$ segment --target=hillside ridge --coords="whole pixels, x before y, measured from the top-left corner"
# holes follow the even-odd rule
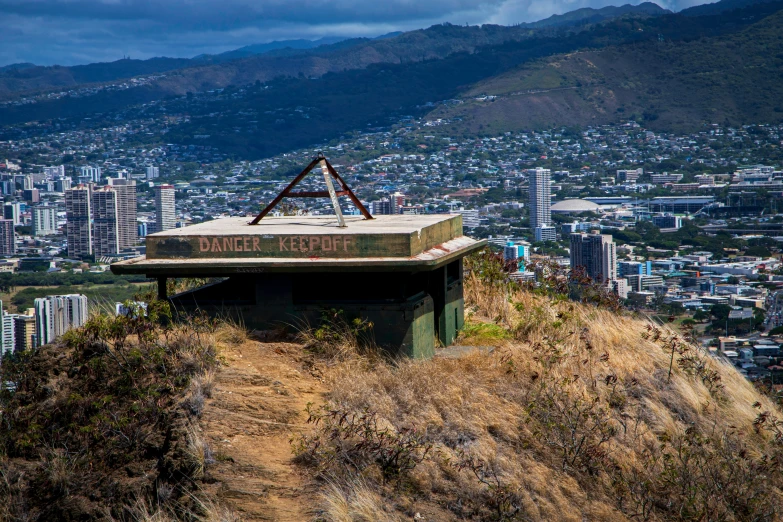
[[[776,465],[783,457],[783,415],[777,406],[730,366],[666,327],[615,309],[616,304],[586,292],[583,303],[566,300],[554,276],[532,292],[504,279],[496,257],[485,254],[467,259],[465,289],[467,321],[456,346],[429,360],[391,360],[357,340],[356,331],[334,319],[298,332],[247,332],[238,325],[200,318],[156,325],[161,302],[150,300],[149,316],[96,317],[55,344],[2,364],[3,381],[16,384],[0,391],[0,456],[5,480],[0,482],[0,518],[177,522],[186,520],[269,521],[534,520],[776,520],[783,512],[783,480]]]
[[[738,125],[745,123],[775,123],[783,120],[783,109],[778,101],[783,94],[777,79],[783,70],[783,43],[776,37],[783,29],[783,12],[778,11],[735,34],[682,42],[644,42],[557,55],[521,67],[476,84],[464,96],[492,95],[497,97],[492,104],[468,102],[463,106],[437,109],[429,117],[460,118],[462,132],[495,132],[561,125],[594,125],[635,120],[653,129],[673,131],[689,131],[711,123]]]

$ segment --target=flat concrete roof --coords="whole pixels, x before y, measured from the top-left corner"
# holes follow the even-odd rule
[[[346,217],[346,228],[337,227],[336,218],[330,216],[280,217],[266,217],[257,225],[248,225],[249,218],[227,218],[154,234],[147,237],[147,256],[111,264],[112,272],[120,274],[142,274],[177,277],[272,272],[313,271],[410,271],[431,270],[486,246],[486,240],[477,241],[462,235],[462,220],[460,215],[388,215],[366,220],[362,217]]]
[[[267,234],[290,235],[333,234],[337,233],[347,235],[372,234],[390,235],[403,233],[409,234],[439,223],[461,217],[457,214],[428,214],[424,215],[378,215],[369,221],[361,216],[344,216],[347,227],[339,228],[335,216],[285,216],[279,217],[267,216],[256,225],[248,225],[252,217],[231,217],[208,221],[182,228],[172,229],[147,236],[152,238],[232,234],[239,235],[262,235]]]
[[[315,256],[325,258],[412,257],[449,240],[463,236],[461,215],[386,215],[368,221],[361,217],[351,217],[346,220],[347,227],[339,228],[334,217],[267,217],[257,225],[249,225],[246,218],[226,218],[150,235],[146,241],[146,259],[174,259],[275,258],[298,258]]]

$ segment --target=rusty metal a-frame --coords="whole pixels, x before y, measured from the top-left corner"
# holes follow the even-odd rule
[[[319,154],[286,188],[248,224],[256,225],[285,197],[301,197],[306,198],[329,197],[335,210],[339,227],[346,226],[338,200],[338,196],[348,196],[366,219],[373,219],[372,215],[362,204],[350,188],[326,159],[323,154]],[[328,191],[306,191],[290,192],[293,188],[313,170],[318,164],[321,168]],[[339,183],[341,190],[336,191],[332,182],[332,177]]]

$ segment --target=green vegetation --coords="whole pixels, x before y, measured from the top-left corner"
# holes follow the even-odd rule
[[[212,334],[216,325],[208,321],[193,321],[172,325],[168,304],[150,300],[145,314],[138,311],[128,316],[96,316],[81,328],[69,331],[58,344],[44,346],[35,351],[7,356],[0,367],[0,424],[0,463],[3,479],[0,483],[0,520],[141,520],[132,516],[132,506],[155,506],[156,510],[199,515],[198,482],[213,456],[199,435],[197,420],[212,386],[207,376],[217,365],[217,353]]]
[[[472,345],[491,345],[510,338],[511,337],[506,330],[497,324],[480,322],[472,322],[468,321],[460,334],[461,338],[463,344]]]
[[[139,285],[133,285],[125,281],[120,281],[119,284],[105,285],[96,285],[90,284],[73,286],[65,285],[54,288],[26,288],[15,294],[10,301],[16,308],[18,312],[22,312],[28,308],[32,308],[36,298],[44,297],[50,295],[55,295],[76,293],[85,295],[88,299],[91,310],[99,310],[108,311],[113,310],[115,302],[124,302],[133,298],[140,290]]]
[[[17,274],[4,273],[0,274],[0,291],[7,292],[14,288],[22,286],[51,286],[74,285],[82,285],[90,283],[98,285],[105,285],[121,283],[140,282],[149,281],[143,276],[116,276],[110,272],[96,273],[84,272],[86,273],[58,272],[46,273],[34,272],[29,273],[15,273]]]
[[[777,326],[768,332],[770,336],[771,335],[774,336],[779,335],[783,335],[783,326]]]

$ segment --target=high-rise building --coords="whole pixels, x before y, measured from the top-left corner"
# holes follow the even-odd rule
[[[628,299],[629,288],[628,281],[625,279],[616,279],[611,282],[612,290],[622,299]]]
[[[67,190],[72,189],[72,182],[71,178],[65,177],[67,178],[63,178],[53,181],[53,192],[63,193]]]
[[[388,198],[384,198],[378,201],[373,201],[371,204],[371,213],[374,215],[387,215],[396,213],[393,208],[392,202]]]
[[[44,298],[34,299],[36,331],[36,347],[51,343],[70,329],[81,326],[88,320],[88,301],[84,295],[74,294],[48,296]]]
[[[538,227],[551,225],[551,188],[550,169],[537,168],[528,170],[529,186],[530,228],[534,229]]]
[[[581,266],[590,278],[599,283],[607,283],[617,279],[616,270],[616,247],[611,235],[574,233],[570,237],[570,261],[572,270]]]
[[[682,227],[682,218],[671,214],[666,214],[662,215],[652,216],[652,224],[662,229],[678,229]]]
[[[392,209],[393,213],[401,213],[401,207],[405,206],[405,195],[400,192],[395,192],[391,197]]]
[[[635,183],[638,181],[639,177],[643,175],[643,169],[641,168],[635,169],[617,170],[616,179],[618,183],[620,182]]]
[[[22,225],[21,216],[22,212],[21,208],[22,204],[18,202],[5,203],[3,210],[3,218],[13,220],[15,225]]]
[[[32,209],[32,228],[34,236],[42,236],[56,234],[57,232],[57,210],[55,207],[43,206],[39,206]]]
[[[150,167],[146,167],[146,179],[155,179],[159,177],[159,167],[153,166],[148,166]]]
[[[13,256],[16,252],[16,241],[13,220],[3,219],[0,222],[0,256]]]
[[[36,337],[35,332],[35,315],[31,308],[26,315],[15,315],[13,319],[15,343],[14,349],[17,353],[31,349],[36,345],[35,342]]]
[[[105,186],[93,191],[92,196],[93,231],[93,252],[96,258],[113,255],[119,253],[119,226],[118,193],[109,186]]]
[[[634,275],[652,275],[651,261],[640,262],[632,261],[621,261],[617,263],[617,271],[619,279]]]
[[[7,353],[13,353],[15,350],[16,340],[15,342],[14,314],[10,314],[4,310],[2,312],[2,334],[0,337],[0,350],[3,355]]]
[[[534,237],[536,242],[557,241],[557,236],[556,227],[552,226],[545,226],[541,225],[534,228]]]
[[[451,214],[461,214],[462,218],[463,225],[463,229],[472,229],[476,228],[480,226],[480,218],[478,209],[471,209],[467,210],[461,209],[455,212],[451,212]]]
[[[55,179],[60,178],[65,176],[65,168],[63,164],[58,166],[44,167],[44,172],[45,178],[50,179]]]
[[[102,169],[99,167],[82,166],[80,172],[80,177],[86,178],[86,180],[97,183],[101,180],[102,173]]]
[[[118,247],[120,251],[126,248],[134,247],[138,243],[137,228],[137,204],[136,183],[134,180],[122,179],[113,179],[108,179],[109,185],[117,194]]]
[[[66,232],[69,257],[80,258],[92,255],[91,203],[90,190],[88,186],[80,185],[65,192],[66,220]]]
[[[159,185],[155,187],[155,199],[156,217],[157,231],[163,231],[176,228],[175,192],[174,186],[170,185]]]
[[[526,266],[530,260],[530,244],[523,241],[508,241],[503,251],[504,262],[518,262],[518,271],[525,271]]]
[[[22,196],[25,201],[32,203],[36,203],[40,202],[40,191],[36,188],[29,189],[23,189]]]
[[[13,180],[15,188],[19,190],[28,190],[34,188],[34,183],[32,175],[16,174],[13,176]]]
[[[14,351],[14,339],[13,322],[11,319],[7,319],[8,315],[4,308],[4,303],[0,300],[0,356],[3,356]]]

